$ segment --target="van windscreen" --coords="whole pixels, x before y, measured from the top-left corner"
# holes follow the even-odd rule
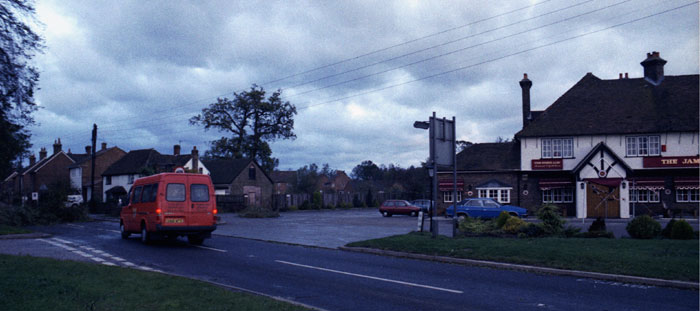
[[[194,202],[208,202],[209,200],[209,189],[207,185],[203,184],[192,184],[191,187],[190,191],[191,195],[191,201]]]
[[[184,184],[174,183],[170,183],[172,184],[167,184],[166,191],[166,200],[169,201],[173,201],[180,202],[185,201],[185,186]]]

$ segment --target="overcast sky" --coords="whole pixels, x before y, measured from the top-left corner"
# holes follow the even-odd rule
[[[37,15],[47,48],[35,60],[41,74],[37,101],[42,108],[35,115],[38,125],[31,128],[34,154],[43,146],[50,152],[55,139],[61,138],[63,149],[82,154],[89,143],[93,122],[98,125],[98,142],[128,150],[151,148],[170,155],[174,144],[181,143],[184,154],[196,146],[202,155],[212,141],[223,134],[189,125],[188,119],[216,100],[250,88],[254,82],[269,91],[282,89],[283,98],[298,107],[294,130],[298,139],[273,142],[271,148],[283,171],[312,163],[329,163],[332,168],[350,170],[364,160],[407,167],[424,161],[428,155],[428,132],[411,127],[415,120],[427,120],[434,110],[439,117],[456,117],[458,139],[474,142],[493,142],[499,137],[510,138],[522,127],[520,80],[526,72],[532,81],[532,109],[544,110],[589,71],[603,79],[613,79],[627,71],[632,79],[644,75],[640,63],[650,51],[659,51],[666,61],[666,75],[698,74],[698,3],[691,1],[628,0],[384,1],[101,1],[36,0]]]

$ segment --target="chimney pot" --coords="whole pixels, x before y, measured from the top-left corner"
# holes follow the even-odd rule
[[[522,91],[522,100],[523,122],[523,128],[525,128],[529,123],[531,119],[530,100],[530,90],[532,83],[528,78],[526,72],[523,76],[524,78],[519,83],[521,87]]]
[[[173,146],[173,154],[177,156],[178,155],[180,155],[181,150],[181,146],[178,144],[177,144]]]
[[[30,166],[35,164],[36,162],[36,158],[34,154],[32,154],[32,156],[31,154],[29,158],[30,162]]]
[[[623,79],[623,74],[621,73],[619,73],[619,79]]]
[[[197,146],[193,146],[192,152],[192,169],[195,173],[199,173],[199,165],[198,167],[199,162],[199,158],[198,151],[196,147]]]
[[[644,76],[645,80],[655,86],[657,86],[663,81],[664,77],[664,65],[668,62],[661,58],[659,52],[655,51],[651,53],[647,53],[647,58],[640,63],[644,69]]]
[[[625,76],[625,79],[629,79],[629,75],[626,71],[624,78]]]
[[[88,146],[85,146],[85,150],[87,155],[90,155],[92,150],[90,145],[86,145]]]
[[[107,148],[107,144],[106,142],[102,142],[101,146],[101,150],[106,150]]]
[[[62,145],[60,139],[60,138],[57,140],[56,140],[53,146],[53,154],[54,154],[58,153],[62,151]]]
[[[40,160],[42,160],[46,158],[47,156],[47,151],[45,147],[42,147],[39,153],[40,157]]]

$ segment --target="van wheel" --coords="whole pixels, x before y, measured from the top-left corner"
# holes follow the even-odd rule
[[[128,239],[128,238],[130,235],[130,233],[125,230],[125,227],[123,223],[124,222],[120,222],[120,226],[121,238],[124,239]]]
[[[146,225],[142,224],[141,229],[141,242],[145,244],[151,243],[150,242],[151,238],[150,235],[146,229]]]
[[[189,235],[188,238],[188,242],[193,245],[200,245],[203,243],[204,239],[204,238],[194,235]]]

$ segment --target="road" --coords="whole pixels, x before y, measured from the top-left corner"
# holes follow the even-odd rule
[[[175,242],[161,242],[150,245],[141,245],[136,234],[127,240],[120,239],[117,224],[112,222],[92,222],[33,228],[38,231],[53,234],[53,238],[38,240],[59,252],[68,252],[85,260],[111,265],[157,271],[197,278],[291,300],[328,310],[622,310],[698,310],[698,291],[617,283],[587,279],[455,265],[356,253],[324,248],[299,246],[220,236],[205,241],[202,247],[188,245],[183,238]]]

